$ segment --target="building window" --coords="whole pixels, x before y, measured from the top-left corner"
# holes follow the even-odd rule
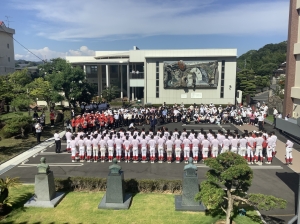
[[[224,92],[225,76],[225,60],[222,60],[222,64],[221,75],[221,81],[220,94],[220,98],[224,98]]]
[[[9,44],[7,44],[7,48],[9,49]]]
[[[91,74],[97,74],[97,66],[96,65],[92,65],[91,68]]]
[[[159,98],[159,62],[156,62],[156,98]]]
[[[8,57],[8,62],[10,62],[10,57]]]
[[[97,78],[97,74],[99,73],[97,73],[98,67],[95,65],[90,65],[92,66],[87,65],[86,68],[86,78],[90,79],[93,78]]]

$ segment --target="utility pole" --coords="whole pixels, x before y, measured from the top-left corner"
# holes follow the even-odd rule
[[[246,69],[246,64],[247,66],[246,58],[244,61],[244,69]]]

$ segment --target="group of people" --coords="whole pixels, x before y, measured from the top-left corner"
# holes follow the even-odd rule
[[[67,146],[66,150],[71,153],[72,162],[80,161],[95,162],[99,161],[103,162],[107,161],[111,162],[114,157],[119,161],[123,160],[127,162],[133,161],[135,163],[140,162],[149,162],[154,163],[157,161],[160,163],[166,161],[170,163],[174,161],[179,164],[183,159],[187,164],[189,156],[193,158],[194,163],[200,162],[201,158],[204,162],[208,157],[217,157],[219,153],[223,153],[229,151],[239,154],[245,158],[249,164],[254,164],[262,165],[264,158],[266,158],[265,164],[272,164],[272,159],[276,154],[276,146],[277,138],[274,132],[269,133],[263,132],[250,132],[246,131],[240,136],[236,129],[233,133],[228,130],[225,134],[221,129],[216,133],[211,130],[207,133],[202,130],[198,133],[193,130],[187,132],[185,128],[181,133],[176,127],[174,131],[169,131],[167,127],[163,127],[154,132],[151,128],[147,132],[143,127],[140,131],[136,128],[126,130],[122,128],[118,131],[105,129],[103,131],[99,130],[89,133],[85,133],[81,130],[74,135],[69,128],[66,133]],[[287,152],[286,159],[287,164],[292,164],[292,151],[293,143],[288,140],[286,147]]]
[[[72,120],[67,122],[68,126],[73,132],[77,132],[79,129],[83,129],[85,133],[88,131],[94,131],[100,129],[114,129],[122,127],[130,127],[149,125],[154,131],[157,124],[163,124],[175,122],[182,122],[186,124],[192,122],[199,123],[222,124],[229,122],[238,125],[249,124],[259,126],[259,130],[263,131],[264,120],[268,113],[268,106],[264,104],[258,108],[248,106],[248,107],[229,105],[225,107],[220,106],[216,106],[212,103],[208,105],[202,104],[198,106],[195,104],[185,107],[184,104],[178,105],[176,103],[172,106],[168,106],[164,103],[163,105],[157,108],[154,107],[126,108],[100,110],[85,109],[82,114],[78,115],[72,114]]]

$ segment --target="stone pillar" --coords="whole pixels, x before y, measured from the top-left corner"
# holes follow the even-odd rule
[[[121,99],[123,99],[123,71],[122,73],[123,69],[123,65],[122,64],[120,65],[121,69],[121,75],[120,73],[121,77]]]
[[[124,173],[119,165],[117,165],[117,160],[115,157],[113,160],[113,164],[109,168],[110,171],[107,178],[107,188],[106,192],[98,206],[98,209],[113,209],[117,210],[124,209],[128,209],[130,205],[132,199],[132,195],[130,194],[125,194],[124,183]]]
[[[106,65],[106,86],[109,87],[110,87],[110,83],[109,74],[109,65]]]
[[[98,74],[97,78],[98,78],[97,82],[98,80],[98,96],[100,96],[102,91],[102,65],[98,65],[97,68]]]
[[[127,64],[127,94],[128,102],[130,99],[130,87],[129,72],[129,64]]]
[[[297,55],[294,55],[294,45],[299,42],[298,41],[298,30],[299,16],[297,8],[297,0],[291,0],[290,2],[289,17],[288,32],[287,51],[286,72],[286,77],[284,94],[283,109],[283,117],[292,112],[293,110],[293,100],[291,96],[291,89],[295,86],[296,66],[296,59]]]
[[[184,171],[182,185],[182,195],[179,195],[175,196],[175,210],[178,211],[201,211],[205,212],[206,208],[203,204],[197,201],[194,200],[195,196],[199,191],[199,185],[198,181],[197,168],[196,166],[192,164],[194,159],[190,158],[189,159],[189,164],[184,167]]]
[[[83,69],[85,76],[85,80],[86,78],[86,65],[83,65]]]
[[[49,208],[53,208],[62,200],[65,195],[65,193],[61,192],[56,192],[55,189],[55,185],[53,172],[49,170],[48,171],[49,167],[47,168],[48,165],[44,163],[38,166],[42,166],[41,165],[44,167],[38,169],[45,169],[42,171],[35,175],[35,195],[28,200],[24,205],[24,207],[36,207]],[[43,156],[41,159],[45,160]]]

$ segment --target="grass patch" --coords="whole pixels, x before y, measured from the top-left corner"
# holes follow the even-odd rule
[[[273,115],[270,115],[266,117],[267,120],[273,123],[274,122],[274,118]]]
[[[55,209],[33,208],[24,208],[23,204],[30,198],[34,191],[34,185],[23,185],[15,189],[11,189],[10,194],[15,203],[12,212],[1,220],[0,223],[8,223],[12,224],[21,223],[102,223],[141,223],[145,224],[150,223],[192,223],[211,224],[225,217],[214,217],[208,216],[202,213],[190,212],[176,212],[174,205],[174,194],[140,193],[135,195],[133,199],[132,204],[129,210],[99,210],[97,207],[105,192],[69,192]],[[234,221],[238,224],[253,224],[258,222],[253,221],[253,219],[257,220],[257,217],[254,212],[250,212],[245,216],[238,216]]]

